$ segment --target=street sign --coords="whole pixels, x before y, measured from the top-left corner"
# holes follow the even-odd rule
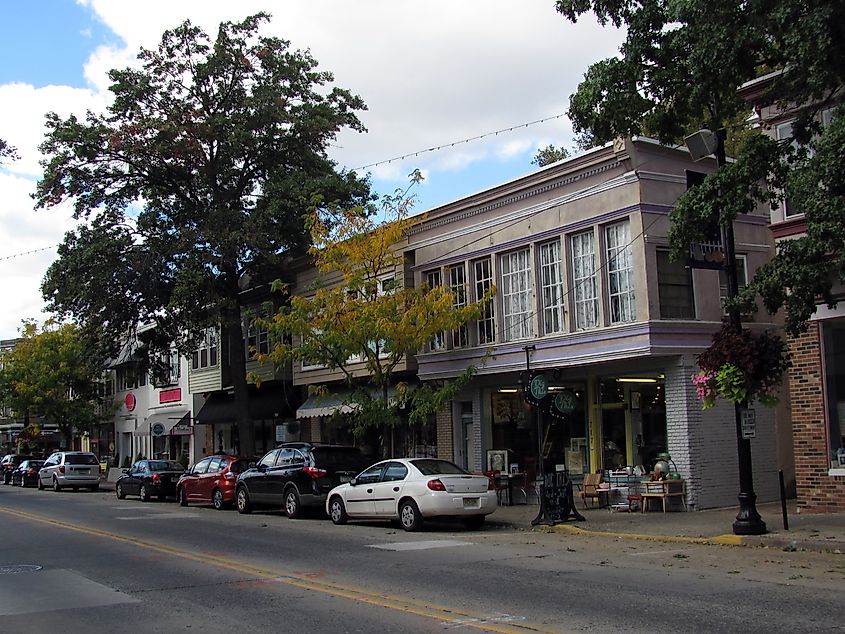
[[[154,436],[160,436],[164,434],[165,428],[163,424],[159,422],[155,422],[151,427],[151,431]]]
[[[741,413],[741,433],[742,439],[751,439],[756,438],[756,411],[753,409],[743,409]]]

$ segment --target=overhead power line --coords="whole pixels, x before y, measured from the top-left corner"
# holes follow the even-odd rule
[[[60,245],[56,244],[27,251],[9,255],[5,256],[0,256],[0,261],[3,261],[12,259],[52,249],[59,247]]]

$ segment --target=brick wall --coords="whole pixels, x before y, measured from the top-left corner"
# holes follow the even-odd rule
[[[698,369],[692,356],[679,357],[676,363],[667,365],[665,379],[667,419],[667,447],[679,471],[687,481],[687,500],[690,507],[697,509],[738,506],[739,481],[734,404],[719,399],[714,407],[703,411],[690,378]],[[756,413],[756,438],[751,440],[755,492],[759,501],[773,501],[778,499],[776,436],[774,410],[757,404],[754,408]]]
[[[451,461],[455,460],[454,459],[453,422],[452,415],[452,403],[450,402],[436,413],[437,454],[439,458]]]
[[[790,390],[798,508],[799,512],[816,513],[845,511],[845,478],[828,476],[829,458],[824,405],[823,380],[819,322],[810,322],[808,332],[788,340],[793,365],[789,373],[788,381]]]

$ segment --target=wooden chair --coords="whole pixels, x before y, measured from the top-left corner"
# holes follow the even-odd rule
[[[685,510],[687,510],[685,491],[685,480],[676,480],[668,479],[644,483],[645,489],[642,494],[642,504],[641,509],[644,514],[648,509],[648,504],[650,499],[660,499],[662,503],[662,507],[664,514],[666,511],[667,500],[672,497],[680,497]]]
[[[598,505],[601,506],[601,496],[603,492],[598,488],[602,481],[602,473],[589,473],[584,476],[581,486],[580,495],[582,498],[585,508],[588,508],[587,503],[588,499],[597,501]]]

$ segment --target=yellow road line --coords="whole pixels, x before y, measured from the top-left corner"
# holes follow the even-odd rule
[[[530,632],[549,634],[561,631],[548,629],[525,621],[502,623],[488,621],[491,617],[467,611],[429,604],[411,599],[375,593],[334,582],[315,579],[305,574],[292,573],[255,565],[210,553],[195,553],[158,543],[154,543],[103,530],[69,523],[23,511],[0,508],[0,512],[26,520],[54,526],[84,534],[105,538],[183,559],[253,576],[265,580],[276,580],[287,585],[428,618],[455,625],[461,625],[477,629],[505,634],[516,634]],[[495,618],[504,619],[514,618],[503,615]]]

